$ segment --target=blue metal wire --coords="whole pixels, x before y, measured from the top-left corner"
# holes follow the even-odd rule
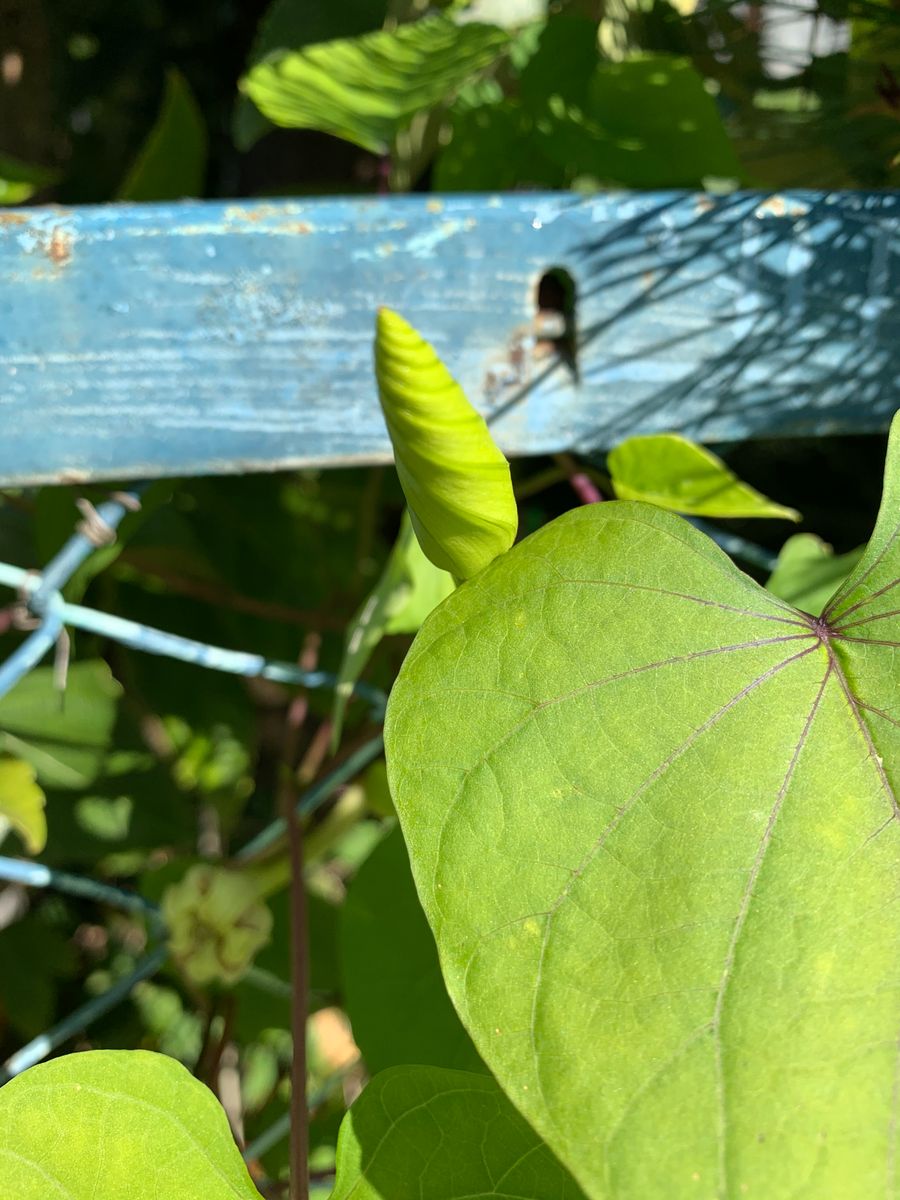
[[[335,688],[338,678],[328,672],[304,670],[294,664],[269,661],[261,656],[216,647],[64,601],[61,589],[96,548],[95,542],[83,532],[77,532],[39,575],[8,564],[0,564],[0,585],[18,589],[41,623],[0,667],[0,696],[4,695],[50,652],[66,625],[101,635],[137,650],[162,655],[215,670],[248,677],[261,677],[310,689]],[[166,961],[168,950],[163,943],[143,957],[129,974],[20,1049],[0,1069],[0,1085],[39,1062],[69,1038],[82,1031],[126,998],[137,983],[154,975]],[[130,891],[31,862],[0,856],[0,881],[38,888],[50,888],[146,917],[152,936],[166,937],[157,907]],[[304,817],[313,813],[341,786],[381,753],[383,742],[380,735],[372,739],[299,799],[296,812]],[[101,527],[113,531],[137,501],[139,487],[99,506],[96,512]],[[285,821],[279,817],[238,853],[237,861],[245,861],[275,844],[285,831]],[[386,703],[386,694],[365,684],[357,684],[353,692],[369,704],[373,718],[382,721]],[[270,1146],[287,1133],[278,1122],[263,1138]]]
[[[53,647],[63,630],[63,620],[60,612],[54,607],[46,614],[40,627],[33,631],[0,666],[0,698],[6,694],[40,662]]]
[[[311,815],[341,786],[353,778],[366,766],[377,758],[383,750],[383,737],[377,734],[321,780],[306,791],[299,799],[296,808],[297,816],[304,817]],[[287,824],[284,818],[277,818],[239,851],[234,858],[237,863],[248,861],[268,849],[287,833]]]
[[[38,888],[50,888],[72,896],[93,901],[146,917],[154,924],[159,920],[157,907],[138,894],[88,878],[55,870],[42,864],[0,856],[0,881]]]
[[[44,577],[8,564],[0,563],[0,584],[24,592],[33,608],[35,596],[44,594],[45,613],[44,624],[0,669],[0,697],[7,691],[50,650],[64,625],[100,635],[139,651],[165,656],[214,670],[246,677],[258,677],[311,689],[335,688],[338,676],[325,671],[307,671],[294,664],[268,660],[259,655],[225,649],[155,629],[149,626],[67,602],[57,593],[48,596],[44,591]],[[387,699],[383,692],[363,683],[356,683],[354,693],[369,704],[373,720],[382,720]],[[40,640],[29,650],[26,666],[24,661],[5,673],[5,669],[40,635]]]
[[[54,594],[59,592],[83,563],[97,548],[97,543],[84,533],[79,531],[73,535],[59,552],[47,565],[41,574],[40,582],[30,599],[30,605],[35,614],[42,615],[51,602]],[[130,491],[121,493],[123,500],[111,499],[96,507],[96,516],[101,526],[113,533],[126,515],[139,506],[139,498],[146,485],[135,485]]]
[[[128,996],[136,984],[154,975],[167,959],[169,953],[165,946],[159,946],[140,960],[132,971],[100,995],[87,1002],[46,1032],[35,1038],[9,1058],[0,1069],[0,1085],[41,1061],[56,1048],[73,1036],[81,1032],[112,1009]]]

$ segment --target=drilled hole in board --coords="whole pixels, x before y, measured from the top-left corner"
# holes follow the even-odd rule
[[[577,288],[571,273],[562,266],[550,267],[541,277],[536,288],[535,352],[536,358],[545,358],[550,355],[555,355],[563,360],[577,379]]]

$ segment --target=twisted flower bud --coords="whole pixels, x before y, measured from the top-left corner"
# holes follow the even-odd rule
[[[256,954],[269,940],[272,926],[272,914],[261,900],[257,884],[245,874],[217,866],[199,864],[190,868],[180,882],[169,887],[163,895],[162,911],[170,936],[169,945],[174,958],[189,981],[197,985],[219,982],[231,985],[237,982],[250,966]]]

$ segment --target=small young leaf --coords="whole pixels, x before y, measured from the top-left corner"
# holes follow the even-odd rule
[[[508,34],[494,26],[479,24],[458,25],[445,16],[435,16],[385,31],[312,45],[288,54],[275,55],[253,67],[240,83],[242,89],[270,121],[285,127],[317,129],[335,135],[380,155],[388,152],[394,134],[412,115],[451,97],[467,80],[494,61],[508,44]]]
[[[30,764],[10,757],[0,756],[0,843],[9,826],[20,835],[29,854],[38,854],[43,850],[47,839],[47,827],[45,813],[45,795],[36,782],[34,769]]]
[[[0,1089],[0,1196],[17,1200],[198,1200],[260,1200],[233,1139],[224,1113],[211,1093],[175,1060],[143,1051],[94,1051],[65,1056],[32,1068]]]
[[[483,417],[475,410],[430,345],[398,314],[383,308],[378,314],[375,361],[380,400],[394,450],[397,470],[409,508],[413,527],[423,551],[432,563],[459,579],[470,578],[513,544],[518,521],[508,462],[492,440]]]
[[[166,77],[163,99],[157,119],[119,191],[118,199],[125,201],[162,201],[202,195],[207,163],[207,133],[201,112],[186,80],[177,70],[170,69]]]
[[[719,458],[706,449],[679,435],[660,434],[634,437],[621,443],[608,455],[608,465],[617,497],[624,500],[642,500],[666,509],[688,515],[727,518],[783,518],[796,521],[801,517],[796,510],[777,504],[738,479]]]
[[[331,1200],[399,1200],[415,1197],[466,1200],[495,1197],[505,1200],[584,1200],[579,1188],[490,1077],[424,1066],[401,1066],[382,1072],[370,1082],[342,1122],[337,1151],[336,1181]]]
[[[333,744],[339,740],[344,713],[354,686],[375,648],[386,633],[415,633],[429,613],[454,589],[453,578],[426,558],[419,545],[407,511],[403,518],[399,535],[382,575],[348,626],[333,707]]]
[[[860,547],[845,554],[835,556],[830,546],[812,534],[795,534],[784,543],[774,570],[766,584],[767,590],[805,612],[818,616],[836,588],[843,582],[861,558],[864,548]]]
[[[26,164],[6,154],[0,154],[0,205],[13,205],[25,203],[39,190],[58,181],[60,173],[55,170]]]
[[[508,1095],[594,1200],[759,1196],[771,1200],[862,1200],[891,1193],[895,1152],[900,975],[897,951],[897,881],[900,876],[900,605],[900,415],[892,427],[881,512],[866,553],[819,618],[800,613],[741,573],[711,541],[678,517],[642,503],[616,502],[580,507],[538,531],[452,595],[423,625],[392,693],[385,732],[390,782],[423,906],[435,934],[447,989],[478,1050]]]

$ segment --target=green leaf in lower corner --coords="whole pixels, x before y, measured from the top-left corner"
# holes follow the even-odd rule
[[[290,53],[273,56],[253,67],[241,81],[241,88],[265,116],[276,125],[325,131],[379,154],[387,153],[398,128],[417,112],[449,98],[473,76],[496,60],[508,43],[508,34],[492,25],[476,24],[458,25],[445,16],[433,16],[394,29],[311,45]]]
[[[202,115],[188,83],[178,71],[172,69],[167,73],[162,104],[156,121],[119,191],[118,199],[130,201],[164,201],[199,196],[203,194],[208,150],[206,129]]]
[[[516,536],[518,516],[507,460],[492,439],[485,420],[471,403],[429,343],[400,315],[383,307],[378,313],[375,346],[375,367],[380,401],[394,451],[397,470],[418,542],[431,563],[460,579],[469,578],[510,547]]]
[[[141,1051],[94,1051],[62,1057],[27,1070],[0,1090],[0,1195],[21,1200],[47,1200],[53,1196],[81,1200],[260,1200],[231,1135],[227,1118],[212,1094],[173,1059]]]
[[[452,577],[426,558],[419,545],[407,511],[404,515],[398,537],[382,575],[348,626],[335,696],[333,715],[333,739],[335,746],[339,739],[345,709],[353,688],[375,648],[385,634],[416,632],[425,618],[455,587]]]
[[[503,1089],[593,1200],[690,1200],[748,1196],[776,1200],[865,1200],[893,1193],[896,1123],[900,966],[897,950],[897,881],[900,876],[900,605],[900,416],[892,428],[881,513],[866,553],[818,619],[801,613],[746,577],[711,541],[681,519],[641,502],[612,502],[579,508],[541,529],[456,591],[423,625],[391,696],[385,733],[390,781],[420,896],[437,941],[446,988],[475,1044]]]
[[[370,1072],[410,1062],[484,1072],[483,1063],[456,1015],[442,979],[434,939],[418,899],[410,871],[408,854],[399,829],[395,829],[377,846],[351,883],[340,913],[339,945],[346,1006],[356,1040]]]
[[[624,500],[642,500],[673,511],[689,515],[725,518],[782,518],[797,521],[800,514],[771,500],[738,479],[715,454],[679,435],[660,434],[634,437],[621,443],[608,455],[608,465],[617,497]]]
[[[580,1189],[490,1077],[422,1066],[401,1066],[380,1073],[368,1085],[343,1120],[338,1144],[336,1181],[331,1200],[433,1200],[467,1200],[496,1197],[506,1200],[584,1200]]]
[[[20,836],[29,854],[38,854],[46,846],[47,828],[45,813],[45,795],[36,782],[34,768],[28,763],[6,756],[0,756],[0,844],[6,832],[10,827]]]
[[[847,577],[858,562],[865,549],[861,547],[841,555],[835,555],[831,547],[813,534],[803,533],[789,538],[781,549],[775,569],[766,584],[767,590],[805,612],[818,616],[836,589]]]

